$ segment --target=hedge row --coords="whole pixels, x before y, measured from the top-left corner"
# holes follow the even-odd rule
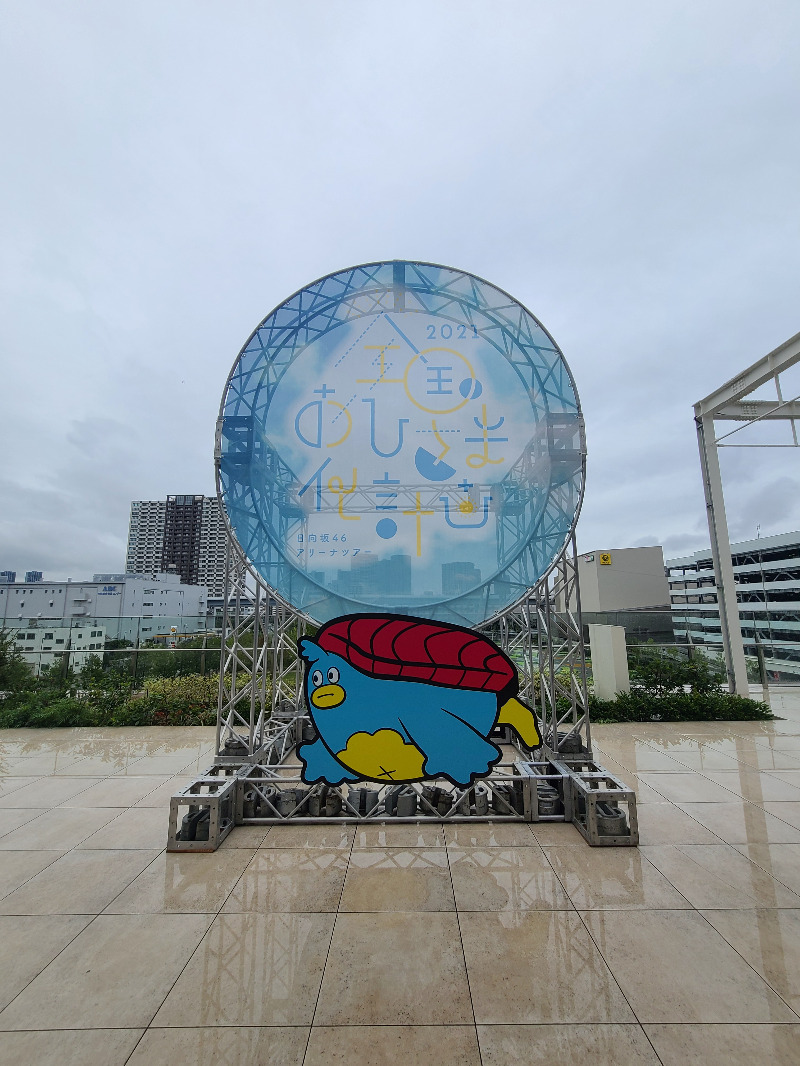
[[[635,688],[627,693],[619,693],[614,700],[601,700],[594,697],[590,698],[590,716],[593,723],[601,724],[660,721],[671,722],[694,721],[742,721],[771,719],[773,715],[767,704],[718,689],[700,692],[672,692],[657,695]]]
[[[146,688],[133,694],[129,689],[111,690],[91,689],[80,697],[49,692],[41,689],[24,692],[0,702],[0,728],[92,726],[214,725],[216,721],[218,677],[198,674],[174,678],[161,678],[149,680]]]

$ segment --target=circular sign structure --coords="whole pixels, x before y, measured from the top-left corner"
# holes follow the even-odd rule
[[[294,607],[322,623],[341,614],[370,610],[395,612],[464,625],[478,625],[514,604],[545,574],[564,547],[574,527],[582,500],[585,452],[582,417],[572,375],[555,342],[533,316],[508,294],[469,273],[431,264],[391,260],[335,272],[297,292],[263,320],[239,354],[224,390],[217,435],[218,486],[230,526],[247,558],[266,583]]]

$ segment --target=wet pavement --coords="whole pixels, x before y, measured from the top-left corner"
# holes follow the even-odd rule
[[[455,1066],[590,1062],[594,1065],[797,1063],[800,1052],[800,692],[774,691],[772,708],[783,720],[767,723],[636,724],[594,727],[596,757],[637,791],[641,847],[590,849],[572,826],[562,824],[302,826],[236,829],[214,855],[165,854],[169,796],[211,761],[212,729],[15,730],[0,732],[0,1062],[152,1066],[217,1063],[289,1066],[416,1064]]]

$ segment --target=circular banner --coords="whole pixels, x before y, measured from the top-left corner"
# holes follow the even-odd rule
[[[217,437],[218,486],[232,530],[252,566],[282,598],[320,623],[346,613],[368,610],[395,612],[464,625],[478,625],[513,604],[545,574],[574,528],[582,497],[585,447],[578,398],[569,368],[551,336],[520,303],[475,275],[432,264],[392,261],[355,267],[328,276],[304,288],[275,309],[254,332],[235,362],[223,395]]]

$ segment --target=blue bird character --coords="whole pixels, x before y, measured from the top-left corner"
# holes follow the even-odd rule
[[[398,615],[358,615],[332,620],[318,632],[316,640],[300,639],[299,653],[306,664],[305,693],[309,713],[319,738],[298,748],[306,783],[324,781],[332,785],[355,781],[406,782],[442,776],[463,787],[488,774],[501,757],[500,749],[487,738],[498,721],[510,724],[531,748],[541,744],[533,712],[514,697],[519,683],[514,665],[490,640],[463,628]]]

